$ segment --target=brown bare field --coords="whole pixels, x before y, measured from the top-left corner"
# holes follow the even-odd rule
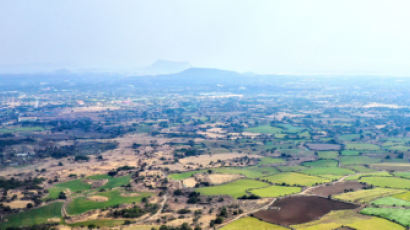
[[[180,160],[180,163],[185,165],[188,164],[197,164],[208,165],[211,161],[216,162],[219,160],[223,161],[230,160],[243,157],[248,156],[247,154],[237,153],[220,153],[222,154],[203,155],[188,157],[184,158]],[[253,156],[252,157],[258,158],[261,156]]]
[[[354,190],[354,191],[362,189],[367,186],[366,185],[356,181],[347,181],[343,182],[337,182],[320,186],[311,189],[306,193],[309,194],[325,197],[329,197],[327,196],[345,192],[345,190]]]
[[[104,196],[101,196],[96,195],[86,198],[92,201],[99,202],[103,202],[108,201],[108,198]]]
[[[196,178],[186,178],[188,179],[184,179],[182,182],[185,188],[186,187],[191,188],[195,187],[195,186],[197,182],[195,179]]]
[[[237,179],[242,177],[241,175],[229,174],[211,174],[206,176],[210,184],[220,184],[229,182]]]
[[[337,144],[306,144],[309,149],[318,151],[335,150],[340,150],[341,148],[341,146]]]
[[[31,203],[32,205],[33,203],[33,202],[29,200],[13,200],[15,201],[8,202],[4,202],[3,205],[6,206],[10,207],[12,209],[19,209],[26,208],[27,204]]]
[[[311,221],[317,219],[333,210],[352,209],[359,207],[354,204],[337,201],[321,197],[313,196],[291,196],[293,197],[288,197],[277,200],[271,207],[271,209],[258,211],[254,215],[255,217],[268,222],[275,224],[284,225],[288,225],[299,224]]]

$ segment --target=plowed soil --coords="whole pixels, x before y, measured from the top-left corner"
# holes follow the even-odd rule
[[[344,182],[337,182],[329,185],[325,185],[313,188],[308,192],[306,193],[310,194],[324,197],[328,197],[329,195],[333,195],[338,194],[352,190],[354,191],[362,189],[366,187],[366,185],[356,181],[346,181]]]
[[[254,216],[264,221],[269,222],[274,224],[285,225],[290,225],[299,224],[307,222],[318,219],[322,216],[328,213],[332,210],[353,209],[357,208],[358,206],[354,204],[337,201],[321,197],[313,196],[293,196],[277,200],[268,210],[262,210],[255,213]]]

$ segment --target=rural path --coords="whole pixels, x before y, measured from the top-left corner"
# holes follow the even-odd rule
[[[309,187],[301,192],[301,193],[298,194],[301,195],[313,195],[308,193],[310,192],[310,191],[316,188],[323,186],[323,184],[320,184],[320,185]],[[342,182],[349,176],[351,175],[347,175],[345,176],[344,176],[340,178],[336,181],[331,182],[331,184],[333,184],[337,183]]]
[[[67,205],[72,201],[71,193],[70,190],[67,190],[66,193],[66,198],[61,209],[61,214],[63,218],[65,218],[69,216],[66,210]]]
[[[243,217],[259,211],[264,209],[268,209],[276,200],[276,198],[273,198],[272,201],[265,205],[261,207],[254,210],[253,210],[246,212],[243,213],[228,221],[218,226],[217,229],[219,229],[226,225]]]

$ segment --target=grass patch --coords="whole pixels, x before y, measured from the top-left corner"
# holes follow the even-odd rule
[[[393,174],[396,176],[405,178],[410,179],[410,172],[408,171],[404,172],[404,171],[402,172],[394,172]]]
[[[394,188],[409,189],[410,187],[410,180],[401,178],[393,177],[363,177],[358,181],[364,182],[368,184],[371,184],[375,186],[381,187]]]
[[[283,172],[285,173],[281,173],[274,175],[261,178],[264,180],[266,180],[272,183],[279,184],[284,184],[294,186],[292,185],[299,186],[310,186],[323,183],[330,182],[331,180],[319,177],[293,172]]]
[[[196,191],[199,192],[204,195],[228,195],[237,198],[247,194],[247,190],[254,188],[259,188],[268,186],[269,184],[260,181],[249,179],[240,179],[226,184],[214,186],[198,188],[197,187]]]
[[[403,200],[408,201],[410,202],[410,192],[404,192],[406,193],[402,193],[394,195],[393,197]]]
[[[266,187],[264,188],[254,189],[250,190],[250,192],[258,196],[263,197],[279,197],[288,195],[296,193],[298,193],[302,190],[301,189],[300,187],[296,187],[280,186],[273,185],[273,186]]]
[[[116,177],[112,177],[108,179],[110,180],[104,185],[99,188],[107,189],[110,189],[123,186],[129,184],[129,182],[131,178],[129,175],[125,175],[127,176]]]
[[[251,166],[249,167],[230,167],[212,168],[212,171],[219,173],[232,174],[239,174],[249,178],[258,178],[264,176],[271,175],[279,172],[278,171],[277,169],[273,167],[265,167]]]
[[[221,228],[220,230],[256,230],[254,229],[263,230],[285,230],[289,229],[278,225],[271,224],[257,219],[252,217],[245,217],[238,220],[232,222]]]
[[[365,208],[360,211],[361,214],[378,216],[387,219],[394,221],[404,226],[409,227],[410,227],[410,210],[408,209],[394,208]]]
[[[368,167],[366,167],[362,165],[352,165],[345,167],[348,168],[360,173],[374,172],[375,170],[372,169]]]
[[[375,171],[377,172],[359,173],[361,174],[352,175],[346,178],[345,180],[358,180],[363,177],[376,176],[380,176],[387,177],[392,175],[389,172],[385,171]]]
[[[378,198],[392,195],[400,193],[403,193],[403,190],[394,189],[386,188],[375,188],[373,189],[368,189],[351,192],[335,195],[334,198],[345,201],[357,203],[367,203]]]
[[[339,161],[333,160],[327,159],[329,160],[321,160],[305,162],[302,163],[303,166],[314,167],[330,167],[337,166]]]
[[[26,211],[16,214],[11,215],[6,217],[7,222],[0,223],[1,229],[5,229],[9,227],[23,227],[48,223],[50,218],[56,218],[61,219],[61,210],[63,203],[61,202],[55,202],[48,205]]]
[[[121,196],[120,190],[114,190],[112,191],[98,193],[94,195],[104,196],[108,198],[108,201],[102,202],[98,202],[90,200],[85,197],[80,197],[75,199],[70,203],[69,203],[67,207],[67,211],[70,215],[74,215],[83,213],[90,210],[106,208],[121,204],[126,203],[140,202],[143,197],[149,197],[150,193],[142,193],[138,196]]]

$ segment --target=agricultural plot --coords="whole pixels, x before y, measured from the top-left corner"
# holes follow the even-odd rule
[[[74,227],[86,227],[90,225],[95,226],[100,228],[105,227],[113,227],[118,226],[124,224],[125,220],[111,219],[99,219],[97,220],[92,220],[80,222],[72,224],[69,224],[69,226]]]
[[[219,195],[227,195],[231,196],[235,198],[238,198],[244,195],[246,195],[248,190],[256,188],[260,188],[269,186],[269,184],[264,182],[259,181],[250,179],[240,179],[226,184],[214,186],[197,188],[196,191],[199,192],[204,195],[210,195],[208,196]]]
[[[388,146],[386,149],[393,151],[405,152],[410,151],[410,146],[400,145],[396,145],[392,146]]]
[[[294,166],[278,166],[276,167],[280,170],[278,171],[285,172],[295,172],[300,171],[308,168],[300,165],[296,165]]]
[[[365,143],[347,143],[349,144],[345,144],[345,149],[350,150],[367,151],[375,151],[380,150],[380,147],[378,145]]]
[[[254,229],[263,230],[286,230],[289,229],[278,225],[271,224],[257,219],[252,217],[244,217],[229,224],[221,228],[221,230],[256,230]]]
[[[230,167],[212,168],[211,170],[218,173],[235,174],[239,174],[249,178],[258,178],[264,176],[271,175],[279,172],[278,171],[277,169],[273,167],[265,167],[251,166],[249,167]]]
[[[346,134],[338,136],[338,139],[344,141],[352,141],[356,139],[359,139],[360,138],[360,134]]]
[[[371,202],[371,201],[381,197],[384,197],[404,192],[403,190],[386,188],[375,188],[373,189],[368,189],[351,192],[340,194],[333,197],[336,199],[343,200],[345,201],[357,203],[366,203]]]
[[[248,192],[250,192],[258,196],[263,197],[279,197],[288,195],[296,193],[298,193],[302,190],[301,189],[300,187],[296,187],[280,186],[272,185],[274,186],[264,187],[266,188],[253,189]]]
[[[360,211],[361,214],[370,215],[376,216],[391,220],[400,224],[407,227],[410,227],[410,209],[396,208],[365,208]]]
[[[366,167],[362,165],[350,165],[345,167],[348,168],[357,172],[362,173],[374,172],[375,170],[372,169],[368,167]]]
[[[283,159],[279,158],[268,157],[264,157],[260,159],[259,165],[268,165],[281,163],[286,162]]]
[[[367,164],[380,162],[380,159],[375,158],[366,156],[342,156],[340,160],[340,163],[343,165],[354,165]]]
[[[394,172],[393,174],[396,176],[405,178],[410,179],[410,172],[406,171],[407,172]]]
[[[341,155],[346,156],[355,156],[360,154],[360,152],[355,150],[343,150],[342,152],[341,150]]]
[[[408,207],[410,206],[410,202],[408,201],[407,201],[393,197],[385,197],[376,200],[372,202],[373,205],[384,206],[403,206]]]
[[[410,180],[396,177],[382,177],[378,176],[380,177],[363,177],[358,181],[364,182],[368,184],[371,184],[375,186],[382,187],[393,188],[410,189]]]
[[[60,192],[63,192],[68,189],[69,190],[73,193],[77,193],[85,191],[91,189],[91,185],[79,179],[75,180],[74,180],[57,184],[49,189],[49,193],[47,197],[47,199],[57,199]]]
[[[363,177],[375,176],[388,177],[392,176],[389,172],[385,171],[378,171],[374,172],[366,172],[353,175],[347,177],[345,180],[358,180]]]
[[[336,167],[314,167],[312,168],[307,169],[300,171],[305,174],[318,176],[329,175],[333,175],[342,176],[352,174],[355,172],[349,169]]]
[[[352,210],[340,210],[338,211],[332,211],[318,220],[315,220],[307,223],[296,225],[292,225],[291,228],[298,230],[321,230],[344,229],[340,227],[345,226],[349,227],[353,229],[364,230],[386,229],[393,230],[404,230],[405,228],[400,225],[384,219],[376,217],[369,217],[362,215],[358,214]]]
[[[273,127],[268,125],[263,125],[265,126],[259,126],[245,129],[245,132],[257,133],[266,134],[277,134],[282,133],[282,129],[277,127]]]
[[[331,180],[320,177],[307,175],[299,173],[291,172],[283,172],[285,173],[281,173],[266,177],[261,178],[275,184],[284,184],[293,186],[311,186],[317,184],[326,183],[331,181]]]
[[[41,224],[48,223],[52,220],[51,222],[55,222],[59,223],[61,220],[61,210],[63,203],[61,202],[55,202],[48,205],[33,209],[9,216],[5,217],[8,221],[0,223],[0,228],[3,229],[14,227],[19,227],[37,225]]]
[[[96,193],[95,196],[99,196],[108,198],[104,201],[96,201],[86,197],[82,197],[76,198],[70,203],[69,203],[67,207],[67,211],[70,215],[74,215],[83,213],[90,210],[99,209],[110,207],[121,204],[127,203],[140,202],[143,197],[148,197],[151,195],[148,193],[141,193],[136,196],[123,196],[119,190],[111,190],[113,191]]]
[[[125,176],[117,177],[113,177],[109,178],[108,182],[100,188],[105,189],[110,189],[123,186],[129,184],[131,177],[128,175]]]
[[[205,172],[207,170],[194,170],[196,171],[191,171],[176,173],[171,174],[168,176],[170,179],[177,180],[181,180],[191,177],[196,174],[199,173]]]
[[[338,165],[338,161],[334,160],[316,160],[318,161],[313,161],[303,162],[302,164],[303,166],[314,167],[333,167]]]
[[[398,194],[397,194],[392,197],[394,197],[405,201],[409,201],[410,203],[410,192],[406,192]]]
[[[317,151],[319,159],[337,159],[339,155],[340,154],[336,151]]]

